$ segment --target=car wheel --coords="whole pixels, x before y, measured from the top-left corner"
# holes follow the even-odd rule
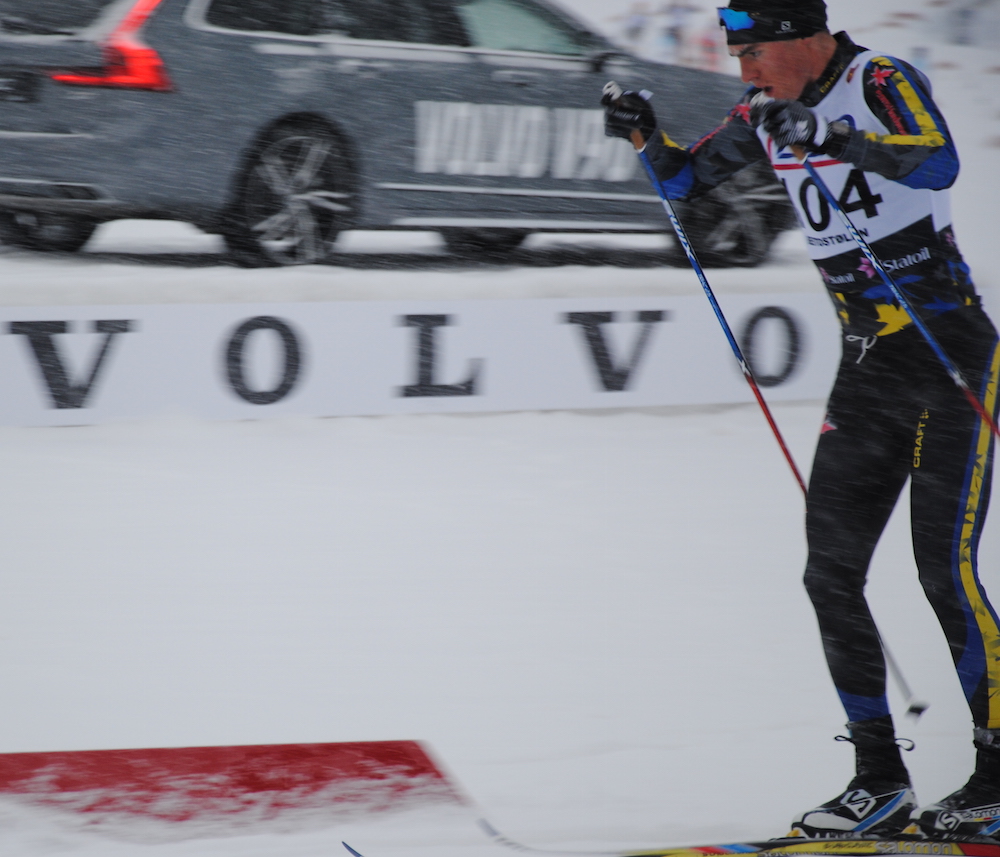
[[[753,267],[765,261],[778,234],[794,224],[794,216],[783,187],[774,179],[772,173],[752,168],[743,171],[701,198],[677,206],[677,212],[702,265],[714,267]],[[678,246],[674,254],[678,261],[687,260],[682,249]]]
[[[448,229],[441,232],[443,240],[451,253],[464,256],[479,256],[502,257],[516,250],[523,242],[528,235],[528,231],[509,229]]]
[[[81,249],[91,237],[99,222],[89,219],[59,214],[27,212],[1,212],[0,217],[0,242],[33,250],[67,252],[75,252]]]
[[[238,263],[248,266],[278,266],[322,263],[328,260],[338,233],[349,226],[354,209],[353,181],[348,157],[342,142],[331,130],[318,124],[280,125],[266,134],[252,153],[241,176],[234,204],[228,213],[222,230],[231,254]]]

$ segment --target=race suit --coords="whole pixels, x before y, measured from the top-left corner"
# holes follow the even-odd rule
[[[993,450],[992,432],[973,410],[792,152],[777,149],[764,130],[750,125],[751,88],[719,128],[684,150],[658,130],[645,149],[669,198],[688,198],[711,189],[744,167],[767,158],[785,186],[807,238],[810,253],[829,292],[843,329],[843,354],[810,476],[807,509],[808,558],[805,583],[816,612],[828,665],[850,722],[886,716],[885,667],[879,637],[863,593],[871,555],[906,480],[910,477],[912,536],[921,584],[943,628],[976,726],[1000,729],[1000,636],[998,621],[978,577],[976,550],[988,503]],[[809,159],[989,411],[996,414],[1000,355],[996,331],[983,310],[952,230],[947,190],[958,175],[958,158],[950,133],[932,99],[928,80],[905,62],[856,46],[845,33],[838,33],[836,53],[821,77],[798,99],[833,124],[823,153]]]

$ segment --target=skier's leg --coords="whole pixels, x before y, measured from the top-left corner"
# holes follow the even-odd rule
[[[807,522],[809,554],[804,584],[815,607],[829,669],[848,716],[849,739],[856,750],[856,774],[845,791],[834,799],[795,818],[792,829],[808,836],[842,835],[847,833],[888,834],[904,828],[916,803],[896,742],[885,692],[885,666],[878,634],[863,593],[867,570],[874,549],[908,475],[912,443],[912,407],[901,392],[905,385],[893,383],[892,347],[863,366],[845,360],[829,403],[826,423],[818,445],[809,488]]]
[[[852,366],[841,373],[831,395],[826,422],[817,447],[809,487],[806,522],[809,551],[804,583],[815,608],[828,666],[850,722],[860,722],[889,714],[885,691],[885,666],[877,630],[864,596],[867,571],[874,549],[908,476],[911,434],[897,415],[902,405],[877,394],[875,372],[864,372]],[[891,383],[886,385],[888,396],[892,395]]]
[[[976,727],[1000,730],[1000,697],[990,698],[990,688],[1000,687],[1000,636],[997,619],[978,576],[977,548],[988,505],[991,482],[993,438],[988,426],[969,408],[960,392],[947,386],[937,392],[921,419],[919,455],[914,460],[911,509],[914,549],[922,586],[944,630]],[[963,367],[980,395],[997,368],[994,364],[1000,356],[993,341],[985,348],[973,343],[983,362],[975,371]],[[996,382],[994,376],[986,404],[996,407]]]
[[[923,588],[943,628],[976,726],[974,740],[977,750],[976,770],[967,784],[957,792],[913,815],[929,834],[1000,835],[1000,697],[995,692],[1000,683],[1000,630],[997,618],[978,576],[976,552],[989,501],[994,440],[990,430],[952,386],[943,383],[930,398],[923,422],[919,455],[914,462],[911,513],[915,554]],[[997,378],[1000,373],[1000,353],[992,326],[982,313],[968,311],[942,322],[942,340],[955,339],[951,350],[976,393],[993,414],[997,409]]]

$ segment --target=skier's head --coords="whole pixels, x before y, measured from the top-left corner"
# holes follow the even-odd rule
[[[825,0],[730,0],[728,7],[719,9],[720,25],[726,28],[728,45],[743,45],[756,43],[802,39],[827,30],[827,13]]]
[[[773,99],[798,99],[808,85],[820,77],[836,50],[836,43],[827,28],[826,5],[824,0],[730,0],[728,8],[719,8],[720,22],[726,29],[731,54],[740,60],[743,81],[759,88]]]

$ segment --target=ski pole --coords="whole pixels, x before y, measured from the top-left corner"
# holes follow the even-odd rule
[[[762,394],[751,368],[742,351],[729,325],[682,225],[679,220],[670,201],[657,178],[645,150],[645,141],[638,130],[633,130],[631,140],[647,172],[675,232],[676,236],[697,276],[738,362],[741,370],[757,401],[804,496],[808,494],[805,482]]]
[[[950,376],[969,401],[977,413],[995,434],[1000,434],[1000,429],[971,390],[958,368],[950,359],[931,332],[916,313],[910,303],[832,193],[813,165],[809,162],[807,154],[801,146],[791,146],[792,150],[827,201],[840,218],[868,260],[878,272],[900,305],[908,314],[946,368]],[[888,670],[903,695],[908,706],[907,713],[917,720],[930,705],[915,697],[898,664],[880,632],[879,639]]]
[[[879,632],[879,640],[889,672],[904,697],[907,708],[906,714],[912,716],[914,720],[918,720],[925,710],[929,707],[929,703],[922,701],[915,696],[904,676],[899,665]]]
[[[804,496],[808,497],[807,487],[753,375],[752,371],[736,340],[684,229],[658,179],[645,151],[646,142],[637,128],[631,135],[631,141],[659,197],[679,241],[702,286],[744,375],[756,398],[767,421]],[[907,713],[918,719],[929,705],[916,700],[896,661],[880,633],[875,629],[889,670],[904,696],[908,705]],[[846,220],[846,216],[834,200],[834,204]],[[858,232],[857,239],[863,240]],[[811,167],[806,161],[807,169]]]
[[[868,260],[878,272],[898,303],[908,315],[928,343],[951,378],[976,412],[996,436],[1000,436],[1000,428],[972,390],[957,366],[950,358],[924,322],[915,311],[911,303],[906,297],[833,194],[814,166],[810,163],[806,152],[801,147],[793,146],[792,151],[804,166],[808,174],[832,208],[837,214]]]

